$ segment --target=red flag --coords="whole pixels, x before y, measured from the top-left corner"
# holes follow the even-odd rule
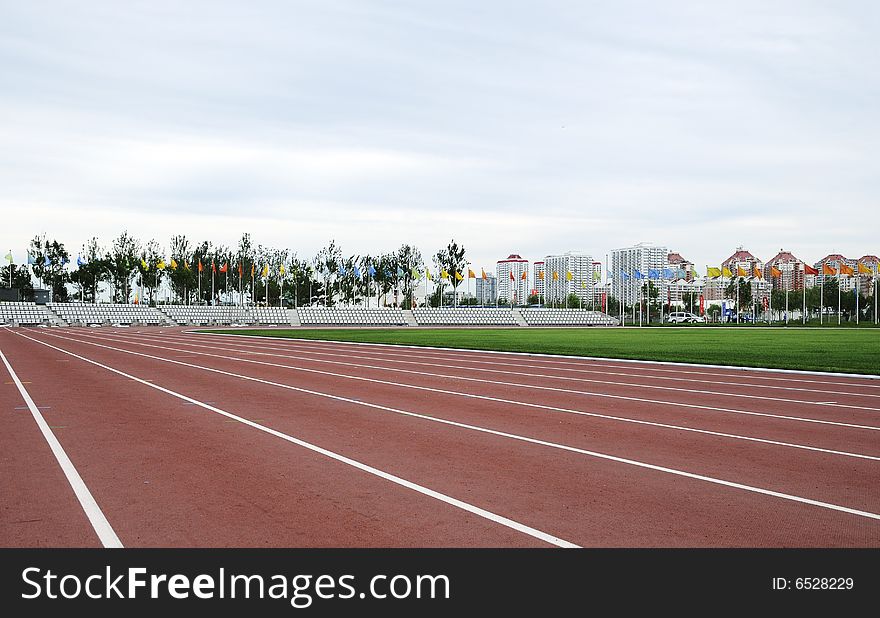
[[[238,268],[239,277],[241,278],[243,275],[243,267],[242,263],[239,263]]]
[[[228,271],[228,263],[229,262],[225,263],[220,267],[219,272],[223,273],[227,273]]]
[[[523,272],[521,276],[521,280],[525,281],[527,278],[527,271],[523,271]]]
[[[837,270],[828,264],[823,264],[822,271],[823,275],[827,275],[831,276],[838,275]]]
[[[201,273],[203,270],[203,265],[200,259],[198,261],[198,271]]]
[[[515,279],[514,275],[512,271],[511,270],[509,276],[511,281],[514,281]]]
[[[818,269],[816,269],[806,264],[804,264],[804,274],[807,275],[818,275],[819,273]]]
[[[215,273],[217,272],[216,264],[214,260],[212,258],[212,272]]]

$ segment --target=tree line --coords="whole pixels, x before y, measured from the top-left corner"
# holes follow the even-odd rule
[[[294,306],[318,303],[323,305],[367,303],[369,298],[382,300],[376,302],[412,307],[418,281],[433,267],[430,304],[439,304],[447,290],[455,292],[467,276],[465,248],[452,240],[433,255],[429,267],[418,248],[405,244],[391,252],[372,254],[348,254],[332,239],[312,257],[299,257],[295,251],[255,244],[249,233],[243,233],[236,247],[206,241],[192,242],[184,235],[171,236],[167,249],[155,240],[142,241],[125,230],[106,247],[94,236],[83,245],[75,260],[62,242],[39,234],[29,242],[27,264],[9,264],[0,269],[0,284],[18,288],[25,300],[33,300],[36,279],[43,288],[50,289],[53,302],[96,301],[103,285],[109,286],[109,298],[115,303],[139,302],[152,305],[165,300],[185,304],[214,304],[222,302],[267,302],[275,306],[281,301]],[[169,298],[159,299],[160,290],[165,290]]]

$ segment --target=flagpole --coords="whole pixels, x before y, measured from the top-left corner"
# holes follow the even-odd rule
[[[841,266],[842,265],[838,264],[838,272],[837,276],[838,288],[838,325],[841,326],[841,316],[842,312],[841,301]]]
[[[820,286],[820,327],[823,323],[824,305],[824,279],[826,275],[823,270],[822,279]]]

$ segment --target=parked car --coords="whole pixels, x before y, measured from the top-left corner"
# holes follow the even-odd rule
[[[666,321],[670,323],[705,323],[705,317],[688,312],[671,312],[666,316]]]

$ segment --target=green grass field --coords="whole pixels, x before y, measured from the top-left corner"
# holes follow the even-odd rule
[[[844,330],[818,329],[649,328],[641,329],[445,329],[255,329],[218,331],[230,334],[426,346],[652,360],[872,374],[880,375],[880,329],[848,329]]]

